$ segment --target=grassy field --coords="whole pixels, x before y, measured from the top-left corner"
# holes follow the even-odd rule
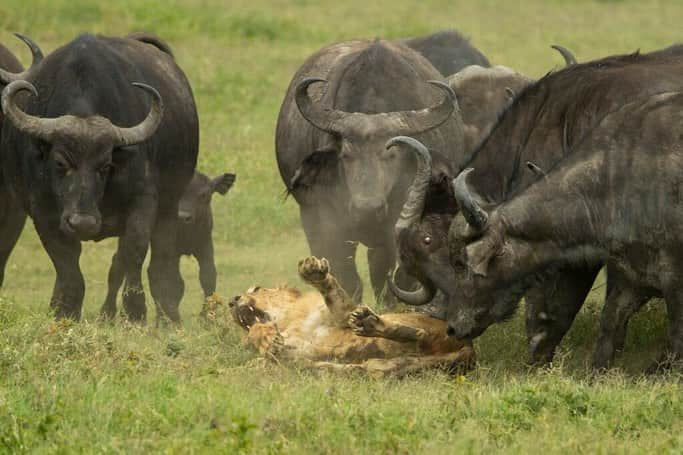
[[[119,323],[112,326],[94,322],[106,288],[106,273],[114,245],[112,241],[86,245],[81,261],[87,281],[83,323],[53,323],[47,312],[55,272],[30,225],[12,256],[0,298],[0,453],[150,453],[254,452],[375,453],[557,452],[602,453],[683,452],[683,400],[680,375],[649,378],[638,375],[664,345],[665,318],[660,301],[651,304],[634,319],[618,370],[596,377],[588,369],[602,297],[601,278],[562,346],[555,365],[543,371],[528,369],[522,318],[494,327],[477,341],[480,367],[463,379],[435,373],[398,381],[322,375],[261,363],[240,344],[240,333],[204,327],[197,317],[202,299],[195,266],[189,259],[182,262],[187,288],[181,311],[185,321],[183,330],[162,330]],[[294,201],[282,201],[283,188],[275,166],[273,141],[276,113],[291,75],[308,55],[327,43],[353,37],[402,37],[454,26],[467,34],[492,61],[538,77],[562,61],[547,45],[558,42],[572,49],[581,60],[638,49],[652,50],[681,40],[682,3],[676,0],[600,1],[407,1],[215,0],[94,2],[86,0],[4,0],[0,5],[0,39],[28,64],[27,50],[9,32],[26,32],[48,52],[84,31],[118,35],[142,29],[156,32],[170,42],[196,93],[201,122],[200,169],[213,174],[234,170],[238,183],[225,199],[216,197],[214,204],[219,293],[229,297],[256,283],[269,286],[285,282],[298,285],[295,262],[308,253]]]

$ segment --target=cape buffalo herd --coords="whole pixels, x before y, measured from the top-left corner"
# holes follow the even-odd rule
[[[297,358],[326,369],[400,375],[423,368],[469,366],[474,358],[472,341],[491,326],[510,318],[525,298],[526,335],[533,364],[549,363],[593,286],[599,271],[604,268],[608,285],[592,362],[595,369],[609,368],[625,342],[629,319],[652,297],[664,298],[668,317],[668,347],[651,369],[676,366],[683,356],[683,236],[677,229],[683,222],[683,45],[580,62],[563,46],[553,45],[567,64],[535,80],[509,67],[494,65],[458,31],[446,30],[422,37],[342,41],[321,48],[302,63],[286,89],[275,127],[275,156],[284,192],[296,202],[311,256],[300,264],[300,275],[321,293],[309,298],[291,288],[254,288],[230,301],[229,317],[245,329],[249,342],[270,358]],[[231,172],[211,178],[197,171],[199,123],[192,90],[168,43],[151,33],[137,32],[122,38],[83,34],[46,55],[31,38],[16,34],[30,49],[33,60],[27,69],[0,43],[0,285],[9,256],[29,215],[57,274],[50,303],[56,318],[80,319],[86,287],[79,263],[82,242],[119,238],[108,276],[108,292],[100,313],[105,321],[116,316],[119,288],[125,317],[143,323],[147,316],[141,269],[150,248],[148,275],[157,321],[179,324],[184,285],[179,266],[180,255],[195,256],[204,295],[203,317],[214,320],[220,303],[214,259],[212,194],[226,194],[236,179]],[[420,313],[380,315],[361,305],[363,285],[355,263],[358,246],[365,245],[373,297],[391,308],[399,301],[412,306],[437,305],[442,321]]]

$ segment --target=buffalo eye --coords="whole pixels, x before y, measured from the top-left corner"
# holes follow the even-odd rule
[[[113,166],[111,163],[106,163],[98,168],[98,173],[103,177],[107,176]]]
[[[432,238],[429,236],[425,236],[423,239],[423,243],[426,245],[430,245],[432,242]]]
[[[58,174],[63,176],[67,174],[70,169],[70,167],[68,163],[62,159],[58,158],[56,159],[55,160],[55,168]]]

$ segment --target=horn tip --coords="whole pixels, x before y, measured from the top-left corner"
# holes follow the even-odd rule
[[[32,53],[34,62],[33,61],[33,65],[39,63],[44,57],[42,50],[40,48],[31,38],[24,34],[17,32],[12,33],[27,45],[30,49]]]
[[[442,81],[436,80],[428,80],[427,83],[428,83],[443,90],[448,94],[451,99],[455,99],[456,95],[453,89],[446,83]]]
[[[131,84],[136,87],[141,89],[149,93],[155,97],[158,101],[159,101],[163,100],[158,90],[151,86],[147,84],[139,82],[132,82]]]
[[[395,136],[387,141],[384,148],[388,149],[400,143],[405,143],[407,139],[413,139],[406,136]]]

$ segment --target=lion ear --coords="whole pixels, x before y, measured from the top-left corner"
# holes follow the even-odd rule
[[[483,238],[485,239],[478,240],[465,247],[466,255],[466,262],[469,269],[476,275],[485,277],[488,275],[489,267],[492,258],[500,254],[502,250],[502,244],[498,243],[494,243],[488,238]]]

